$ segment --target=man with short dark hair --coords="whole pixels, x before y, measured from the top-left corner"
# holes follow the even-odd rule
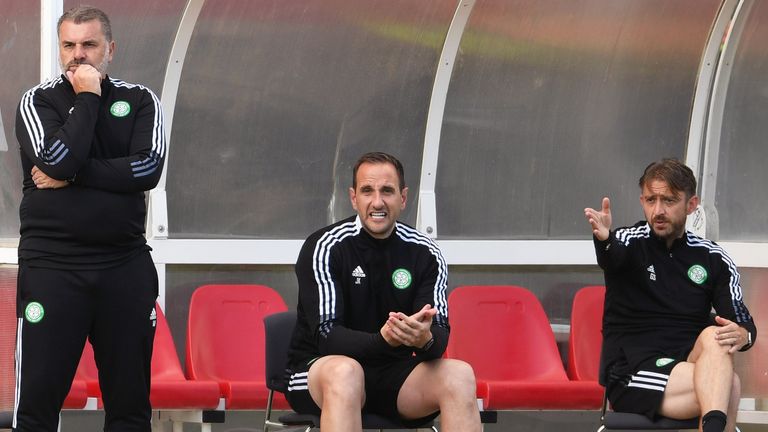
[[[685,230],[686,218],[697,208],[696,181],[691,169],[674,159],[663,159],[649,165],[638,182],[641,189],[640,201],[647,220],[629,227],[613,230],[609,198],[603,198],[601,209],[585,208],[585,216],[592,228],[598,263],[604,271],[606,287],[601,378],[614,411],[640,413],[652,418],[661,415],[678,420],[701,416],[703,432],[734,431],[740,395],[740,381],[733,368],[733,354],[751,347],[756,337],[756,328],[742,297],[739,274],[734,263],[722,248],[713,242],[699,237]],[[710,324],[710,312],[713,306],[717,313],[714,324]]]
[[[437,245],[421,233],[397,220],[408,199],[402,164],[392,155],[376,152],[363,155],[354,166],[350,200],[357,215],[316,231],[305,241],[296,264],[299,287],[298,317],[289,355],[289,379],[287,399],[295,411],[321,414],[321,430],[338,432],[361,431],[361,409],[416,423],[441,415],[441,429],[445,432],[471,432],[480,430],[474,374],[467,362],[441,358],[447,345],[449,329],[446,295],[447,266]]]
[[[156,318],[154,308],[158,290],[157,274],[143,233],[146,215],[145,192],[156,186],[162,171],[165,149],[162,115],[159,100],[149,89],[106,76],[106,72],[115,50],[109,19],[103,11],[82,5],[65,12],[58,22],[59,54],[62,75],[30,89],[22,97],[17,114],[16,129],[24,178],[21,206],[17,306],[18,323],[16,399],[13,431],[57,431],[60,410],[66,398],[87,337],[93,345],[105,412],[105,431],[150,431],[151,409],[149,400],[151,360]]]

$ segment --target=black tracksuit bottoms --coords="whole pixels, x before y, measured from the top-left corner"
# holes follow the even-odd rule
[[[96,270],[65,270],[30,266],[20,259],[18,276],[17,299],[16,395],[13,432],[56,432],[58,427],[60,410],[70,388],[87,336],[93,345],[105,413],[105,432],[137,431],[146,432],[151,430],[151,408],[149,400],[151,361],[156,319],[153,311],[158,293],[157,274],[149,252],[142,252],[117,266]]]

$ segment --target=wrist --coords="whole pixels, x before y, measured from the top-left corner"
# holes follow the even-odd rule
[[[421,352],[425,352],[429,350],[434,344],[434,336],[430,335],[430,337],[425,344],[418,349]]]

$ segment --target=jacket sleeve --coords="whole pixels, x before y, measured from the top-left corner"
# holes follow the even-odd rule
[[[138,105],[129,148],[128,155],[124,157],[105,159],[90,158],[86,160],[74,180],[75,184],[88,187],[101,189],[113,192],[138,192],[150,190],[156,186],[161,176],[165,156],[166,142],[164,131],[162,109],[158,98],[149,89],[142,89],[142,96]]]
[[[719,268],[716,274],[716,280],[714,281],[713,306],[718,315],[736,323],[750,332],[753,345],[757,341],[757,330],[752,317],[743,301],[742,290],[740,284],[740,275],[736,266],[724,250],[718,247],[712,255],[713,259],[713,268]],[[747,351],[752,345],[745,345],[740,351]]]
[[[617,239],[615,231],[610,231],[608,239],[602,241],[593,236],[593,240],[594,244],[597,262],[600,267],[605,271],[612,271],[621,268],[624,264],[628,255],[628,245],[623,243]]]
[[[385,357],[391,353],[393,348],[389,346],[379,332],[371,333],[350,329],[344,326],[344,300],[338,276],[339,266],[337,262],[338,257],[333,254],[333,245],[336,243],[332,232],[327,232],[318,238],[311,237],[304,243],[296,265],[296,272],[299,285],[299,302],[313,334],[320,355],[345,355],[361,361]]]
[[[56,108],[54,102],[50,99],[51,95],[37,87],[30,90],[23,95],[17,111],[16,133],[21,149],[31,162],[51,178],[62,180],[72,180],[87,160],[90,153],[96,125],[100,100],[97,94],[86,92],[80,93],[75,97],[73,109],[65,118]]]
[[[430,348],[425,351],[416,351],[417,356],[425,361],[442,357],[448,343],[450,328],[448,318],[448,309],[446,293],[448,273],[446,263],[439,248],[431,239],[426,239],[427,253],[418,291],[413,308],[414,312],[420,310],[424,305],[429,304],[436,308],[437,312],[432,321],[431,330],[434,342]]]

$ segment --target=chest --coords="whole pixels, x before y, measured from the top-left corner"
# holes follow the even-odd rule
[[[371,307],[368,309],[386,313],[393,310],[407,312],[411,311],[419,287],[422,281],[423,264],[415,251],[407,247],[395,247],[374,249],[363,247],[355,247],[348,250],[337,278],[343,285],[343,291],[347,304]]]
[[[89,156],[96,158],[114,158],[128,156],[131,152],[131,139],[138,112],[138,102],[129,94],[115,94],[114,90],[104,97],[98,108],[97,119],[93,133],[93,140]],[[74,106],[74,95],[72,95],[66,103],[61,105],[62,123],[66,121]]]
[[[637,254],[628,275],[636,281],[634,289],[642,291],[637,293],[628,293],[630,297],[639,302],[644,298],[648,298],[657,306],[668,306],[673,309],[710,310],[714,291],[719,276],[717,267],[706,253],[699,253],[695,250],[688,249],[664,250],[657,248],[647,248]]]

